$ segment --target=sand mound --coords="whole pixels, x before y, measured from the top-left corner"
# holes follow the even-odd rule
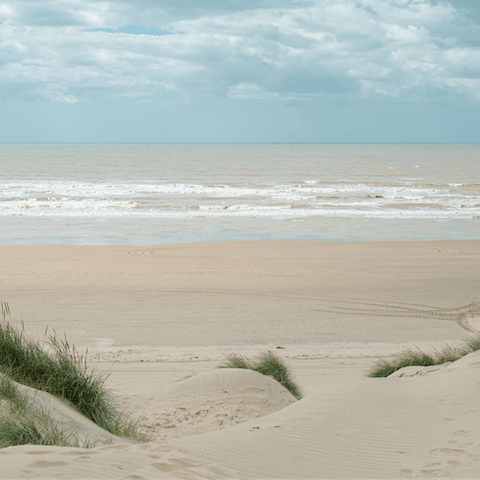
[[[141,411],[148,426],[147,433],[156,441],[182,437],[221,429],[261,417],[282,409],[296,401],[295,397],[284,387],[271,378],[251,370],[233,369],[218,369],[203,373],[176,383],[172,385],[159,394],[144,398],[144,405]]]
[[[372,379],[364,378],[347,385],[339,385],[311,395],[271,414],[221,430],[180,438],[164,443],[104,446],[89,450],[55,447],[12,447],[0,451],[3,478],[49,478],[56,479],[111,478],[140,480],[159,478],[358,478],[385,479],[446,477],[457,478],[480,478],[480,404],[480,352],[475,352],[453,363],[421,375]],[[254,372],[219,370],[196,376],[173,385],[161,397],[192,406],[196,395],[211,402],[242,396],[264,398],[276,391],[271,379],[265,379]]]
[[[35,408],[47,412],[52,419],[57,422],[60,428],[72,433],[74,431],[80,445],[90,444],[99,445],[123,443],[136,443],[133,439],[121,438],[112,434],[100,427],[77,411],[74,406],[65,401],[61,400],[46,392],[13,382],[21,392],[25,393],[35,401],[33,403]]]
[[[170,444],[191,455],[195,455],[235,470],[240,478],[274,478],[424,478],[433,477],[480,478],[480,410],[479,406],[480,390],[480,352],[475,352],[449,365],[422,376],[372,379],[366,377],[355,384],[342,386],[314,394],[266,417],[224,430],[171,441]]]
[[[145,423],[156,422],[149,430],[157,439],[172,438],[215,430],[261,417],[278,410],[296,401],[292,394],[275,380],[250,370],[228,369],[219,369],[200,374],[173,384],[161,394],[150,397],[144,409]],[[12,447],[1,450],[2,478],[70,478],[74,479],[93,478],[137,479],[168,478],[236,478],[236,472],[195,456],[186,455],[176,448],[156,443],[131,445],[114,445],[89,449],[32,446]],[[82,422],[71,409],[50,395],[44,394],[55,417],[71,425],[75,424],[83,434],[93,435],[93,431],[87,429],[88,424]],[[44,398],[43,392],[39,392],[39,398]],[[123,441],[115,437],[112,441]]]

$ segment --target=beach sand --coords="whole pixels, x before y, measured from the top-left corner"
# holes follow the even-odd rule
[[[23,320],[28,334],[42,338],[47,325],[87,353],[91,367],[110,374],[108,384],[132,413],[143,414],[153,441],[147,444],[116,444],[87,450],[59,447],[18,446],[0,450],[1,478],[379,478],[480,478],[480,420],[478,372],[480,357],[475,353],[447,366],[412,371],[382,380],[365,377],[377,356],[388,356],[407,347],[429,351],[446,343],[456,347],[468,335],[480,331],[480,241],[430,241],[418,242],[238,242],[143,247],[121,246],[0,246],[0,299],[9,303],[14,324]],[[270,349],[287,362],[305,397],[298,402],[274,380],[253,372],[215,369],[229,353],[254,355]]]

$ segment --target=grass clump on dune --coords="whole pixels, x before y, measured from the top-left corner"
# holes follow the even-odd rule
[[[240,368],[253,370],[262,374],[273,378],[290,391],[295,398],[301,399],[302,395],[300,389],[292,379],[288,367],[284,364],[282,360],[271,352],[267,352],[259,355],[253,360],[247,358],[241,355],[235,354],[227,355],[227,359],[225,363],[220,366],[220,368]]]
[[[475,351],[476,351],[480,350],[480,336],[476,336],[478,337],[470,337],[465,340],[465,344],[464,346],[459,352],[461,356],[464,356]]]
[[[5,317],[9,314],[8,305],[2,302],[2,312],[3,320],[0,318],[0,372],[16,382],[33,388],[47,392],[57,397],[68,400],[82,414],[107,431],[115,435],[142,439],[137,433],[137,423],[130,421],[124,413],[119,408],[115,400],[104,385],[107,377],[90,371],[85,357],[77,352],[75,346],[69,344],[66,339],[62,340],[57,337],[55,332],[46,336],[46,342],[52,352],[47,353],[38,342],[26,337],[24,328],[19,329],[13,326]]]
[[[455,349],[447,345],[443,346],[439,351],[435,350],[432,354],[427,354],[419,350],[407,349],[395,355],[391,360],[383,359],[379,359],[368,374],[369,377],[387,377],[399,369],[410,366],[430,366],[443,364],[449,362],[453,362],[470,353],[480,350],[480,338],[471,337],[466,340],[463,348]]]
[[[26,393],[21,391],[16,383],[4,375],[0,375],[0,448],[27,444],[38,445],[53,445],[77,447],[92,447],[88,440],[81,442],[74,430],[65,428],[51,417],[47,410],[38,406],[33,398]]]

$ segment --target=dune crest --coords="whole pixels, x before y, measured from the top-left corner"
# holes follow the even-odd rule
[[[235,369],[219,369],[202,373],[173,384],[162,392],[145,399],[146,403],[141,412],[148,427],[145,432],[155,441],[161,441],[218,430],[262,417],[277,411],[295,402],[295,398],[287,389],[271,378],[251,370]]]

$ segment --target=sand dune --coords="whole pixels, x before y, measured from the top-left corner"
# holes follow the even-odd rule
[[[66,335],[80,350],[88,347],[94,369],[113,372],[107,385],[115,389],[127,409],[143,415],[155,440],[142,445],[115,438],[115,444],[89,449],[23,446],[0,449],[0,479],[38,478],[43,479],[266,478],[383,479],[406,478],[480,478],[480,381],[480,353],[474,353],[446,366],[405,368],[388,378],[370,379],[365,374],[377,355],[388,356],[407,346],[427,351],[447,343],[455,347],[468,334],[479,332],[480,242],[476,241],[323,243],[315,242],[256,242],[145,247],[0,247],[2,301],[9,301],[14,323],[24,319],[27,331],[41,336],[47,324]],[[306,397],[297,402],[276,381],[252,372],[215,369],[226,353],[256,354],[270,348],[288,362]],[[92,428],[66,406],[48,398],[60,421],[71,422],[86,436]]]
[[[253,371],[236,369],[220,369],[202,373],[176,383],[165,389],[161,393],[144,397],[140,412],[144,417],[144,423],[149,427],[145,432],[155,441],[162,441],[222,429],[267,415],[283,408],[296,401],[295,397],[275,380]]]
[[[105,430],[81,414],[76,411],[76,409],[65,400],[62,401],[47,392],[37,390],[33,388],[13,382],[20,390],[28,395],[33,401],[33,405],[40,410],[48,414],[62,430],[69,432],[74,432],[78,440],[79,445],[91,444],[95,445],[125,443],[137,443],[132,440],[118,437]]]
[[[58,447],[13,447],[1,450],[2,478],[129,478],[133,479],[164,478],[393,478],[427,478],[431,477],[476,478],[480,477],[480,409],[477,404],[480,394],[480,352],[475,352],[447,366],[418,368],[416,373],[403,376],[401,371],[389,378],[375,379],[363,378],[356,382],[313,394],[299,401],[293,401],[275,381],[254,372],[217,370],[180,382],[164,392],[163,399],[170,398],[171,405],[182,406],[184,415],[194,418],[200,402],[195,397],[195,390],[215,408],[215,401],[223,388],[234,396],[241,396],[245,420],[248,407],[258,408],[262,397],[265,401],[265,412],[272,409],[267,399],[283,398],[275,406],[289,405],[262,417],[255,411],[253,420],[216,431],[198,434],[213,429],[211,421],[179,423],[185,436],[174,440],[132,445],[120,444],[87,450]],[[238,400],[224,403],[212,416],[238,413]],[[148,405],[152,411],[166,409],[159,396]],[[255,399],[250,405],[246,397]]]
[[[0,478],[161,478],[173,476],[177,478],[220,478],[237,476],[232,470],[202,459],[202,454],[197,457],[183,454],[179,449],[157,441],[221,429],[267,415],[297,401],[286,389],[273,379],[252,371],[233,369],[216,369],[173,384],[161,394],[149,398],[147,405],[142,408],[146,424],[150,426],[147,433],[153,434],[152,442],[145,444],[137,444],[129,439],[121,439],[110,434],[50,395],[23,387],[40,402],[45,402],[53,418],[68,428],[75,428],[84,439],[87,434],[92,441],[110,442],[116,445],[86,449],[34,446],[11,447],[0,450],[2,468]]]
[[[480,352],[469,355],[446,367],[425,367],[429,374],[408,377],[379,379],[362,379],[355,384],[336,387],[330,391],[314,394],[278,412],[252,422],[196,437],[183,438],[169,443],[189,454],[196,455],[232,469],[242,478],[398,478],[435,477],[480,478],[480,410],[479,406],[480,390]]]

